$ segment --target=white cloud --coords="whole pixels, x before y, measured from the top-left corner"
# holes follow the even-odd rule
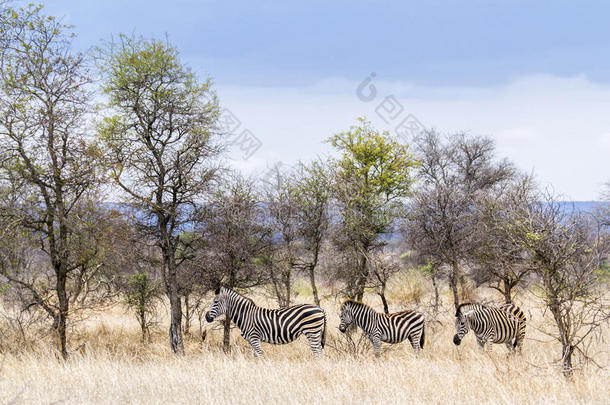
[[[358,116],[367,116],[379,128],[392,130],[398,121],[384,122],[374,111],[385,96],[394,95],[404,108],[400,118],[413,113],[426,127],[445,132],[465,131],[493,137],[497,143],[499,155],[509,157],[522,169],[528,171],[534,169],[542,185],[551,184],[568,199],[581,200],[595,199],[599,193],[600,185],[610,178],[610,117],[606,111],[610,102],[610,87],[590,82],[585,77],[561,78],[550,76],[536,76],[520,78],[504,86],[478,88],[474,87],[430,88],[402,82],[383,82],[378,74],[373,83],[377,90],[377,97],[369,103],[358,100],[355,90],[360,83],[339,79],[331,79],[303,88],[244,87],[218,86],[220,99],[263,144],[259,150],[247,161],[240,161],[239,155],[233,154],[235,167],[249,173],[262,172],[277,160],[290,165],[299,159],[307,160],[330,152],[330,146],[322,142],[334,133],[349,128]]]

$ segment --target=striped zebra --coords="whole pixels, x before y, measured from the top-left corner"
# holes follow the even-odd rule
[[[454,345],[460,345],[461,341],[468,331],[472,329],[481,348],[484,348],[485,344],[489,342],[494,343],[505,343],[511,353],[516,349],[520,351],[524,339],[526,326],[526,318],[522,310],[518,307],[512,304],[505,304],[497,308],[493,307],[488,307],[480,304],[464,303],[459,306],[456,312],[456,333],[453,339]]]
[[[379,313],[369,306],[363,303],[351,300],[343,302],[341,309],[341,319],[339,330],[344,333],[353,322],[360,327],[371,342],[376,356],[380,356],[381,342],[390,343],[399,343],[408,338],[413,348],[416,355],[418,355],[421,348],[423,348],[425,339],[424,320],[423,314],[410,310],[389,314]]]
[[[275,309],[270,309],[259,307],[250,299],[241,295],[232,289],[223,286],[216,290],[213,302],[209,310],[206,314],[206,321],[211,322],[220,315],[225,314],[239,327],[242,337],[248,341],[255,356],[260,357],[262,353],[261,342],[266,342],[274,344],[284,344],[292,342],[302,334],[307,337],[314,356],[323,355],[323,350],[325,343],[326,321],[325,313],[320,307],[306,304],[292,306],[287,308]]]

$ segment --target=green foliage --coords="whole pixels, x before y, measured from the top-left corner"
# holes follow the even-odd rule
[[[408,196],[413,182],[412,171],[418,166],[418,162],[410,152],[408,146],[400,143],[386,131],[380,132],[372,128],[369,122],[360,117],[358,126],[352,126],[349,131],[336,134],[329,139],[330,143],[342,153],[341,157],[335,161],[336,173],[334,184],[335,194],[342,207],[343,224],[346,231],[364,246],[372,246],[379,234],[389,231],[401,207],[400,198]]]
[[[388,200],[398,197],[406,197],[414,180],[411,175],[412,170],[418,166],[418,162],[409,151],[409,147],[400,143],[390,135],[388,131],[380,132],[372,128],[369,121],[359,117],[359,125],[351,127],[349,131],[336,134],[328,140],[332,146],[342,152],[341,158],[337,161],[338,175],[342,180],[357,183],[359,187],[359,192],[363,197],[380,196]]]
[[[600,269],[595,270],[594,273],[595,277],[600,281],[598,282],[609,283],[610,281],[610,261],[607,260],[602,262],[599,268]]]
[[[342,155],[334,161],[333,194],[337,202],[341,217],[340,231],[336,233],[335,243],[338,248],[346,253],[344,269],[340,270],[338,276],[346,281],[349,296],[357,299],[361,299],[370,271],[369,257],[373,249],[383,244],[379,235],[392,231],[397,225],[403,207],[402,199],[408,196],[414,180],[411,172],[420,164],[409,151],[408,146],[400,143],[386,131],[380,132],[371,127],[370,122],[360,117],[358,124],[347,131],[336,134],[328,140]]]
[[[159,283],[151,279],[147,273],[138,273],[131,276],[128,281],[125,296],[125,303],[127,307],[136,313],[139,317],[143,314],[149,314],[153,312],[155,306],[161,295],[162,290]]]
[[[178,51],[168,42],[121,35],[117,43],[110,43],[98,49],[98,64],[103,76],[102,91],[107,97],[108,115],[98,124],[98,135],[109,151],[114,180],[135,199],[148,205],[155,204],[154,209],[159,210],[158,201],[151,201],[150,190],[157,190],[161,195],[154,196],[164,201],[166,194],[172,201],[178,196],[175,206],[190,201],[203,190],[210,176],[207,159],[218,152],[218,147],[211,142],[212,135],[217,132],[218,102],[210,78],[200,81],[190,69],[180,61]],[[170,212],[177,208],[167,207]]]
[[[435,275],[438,271],[438,269],[432,262],[428,261],[425,265],[421,265],[419,269],[421,273],[427,275],[425,276],[431,277]]]

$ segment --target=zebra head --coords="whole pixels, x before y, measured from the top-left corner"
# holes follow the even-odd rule
[[[459,306],[456,312],[456,319],[455,321],[456,333],[453,338],[453,343],[456,345],[460,345],[463,338],[470,330],[469,316],[474,312],[474,310],[464,306],[468,304],[464,304]]]
[[[353,316],[352,307],[348,300],[342,304],[341,310],[339,330],[344,334],[347,329],[354,321]]]
[[[226,289],[220,286],[215,292],[215,296],[212,304],[210,308],[206,313],[205,317],[208,322],[213,322],[215,318],[227,312],[227,306],[228,297],[226,293]]]

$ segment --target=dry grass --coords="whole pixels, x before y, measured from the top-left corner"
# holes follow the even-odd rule
[[[178,359],[170,353],[164,326],[156,333],[151,344],[140,345],[137,324],[118,307],[81,326],[81,337],[87,344],[66,362],[59,361],[50,349],[0,354],[0,403],[63,403],[72,404],[95,403],[242,403],[246,404],[291,403],[369,403],[385,401],[394,403],[607,403],[610,397],[609,370],[588,366],[576,372],[572,381],[560,376],[557,363],[559,347],[533,328],[529,328],[523,356],[508,358],[504,345],[495,345],[491,353],[480,352],[471,334],[458,349],[452,344],[453,322],[448,314],[437,324],[430,323],[427,329],[425,352],[416,360],[408,343],[392,346],[377,361],[371,352],[354,357],[336,351],[342,337],[338,331],[338,303],[325,302],[329,321],[329,333],[326,359],[313,360],[305,338],[284,346],[263,345],[266,354],[263,360],[254,359],[243,340],[235,330],[233,354],[226,356],[221,351],[221,330],[211,330],[205,342],[191,338],[186,341],[187,356]],[[529,318],[534,326],[545,321],[539,311],[531,310]],[[598,355],[603,364],[608,364],[608,353]],[[606,344],[600,341],[598,351],[607,350]],[[372,296],[366,300],[377,303],[378,299]]]

